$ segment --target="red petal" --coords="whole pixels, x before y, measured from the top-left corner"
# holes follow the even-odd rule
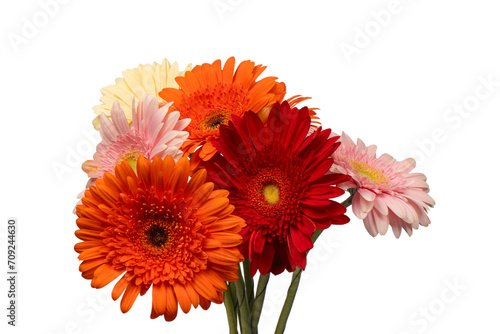
[[[264,275],[268,273],[274,261],[275,253],[275,247],[274,243],[266,243],[262,253],[259,257],[260,258],[259,265],[259,269],[260,273]]]

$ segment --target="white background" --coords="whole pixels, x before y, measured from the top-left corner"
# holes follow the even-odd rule
[[[2,55],[0,64],[1,110],[1,268],[5,274],[6,222],[12,216],[19,218],[19,292],[18,328],[6,326],[7,280],[0,283],[1,332],[16,333],[131,333],[135,332],[194,333],[228,333],[223,305],[179,315],[172,324],[160,319],[150,321],[151,293],[139,298],[126,316],[119,311],[119,302],[109,302],[110,289],[96,290],[79,275],[77,255],[74,251],[76,223],[72,211],[76,196],[86,184],[86,176],[76,164],[90,158],[93,152],[82,152],[89,141],[85,133],[92,133],[93,106],[99,103],[100,88],[113,83],[123,70],[167,58],[183,67],[235,56],[238,62],[249,59],[268,66],[263,76],[276,76],[287,84],[289,96],[297,94],[314,97],[308,105],[317,107],[324,126],[363,140],[400,159],[413,156],[419,159],[417,170],[426,174],[437,206],[429,212],[432,224],[398,240],[391,234],[372,238],[350,212],[352,221],[344,226],[333,226],[323,235],[309,257],[309,263],[290,318],[286,333],[387,334],[442,333],[499,333],[500,273],[498,269],[500,220],[498,216],[498,135],[500,99],[500,26],[498,2],[488,0],[460,1],[402,0],[393,8],[390,0],[330,1],[201,0],[197,1],[65,1],[45,23],[39,1],[2,1],[0,12]],[[261,323],[261,333],[273,333],[290,276],[271,277],[268,298]],[[9,40],[15,34],[21,38],[25,20],[32,22],[36,16],[41,27],[15,48]],[[394,9],[382,27],[371,13]],[[448,109],[465,104],[471,111],[462,115]],[[348,44],[358,49],[349,58],[341,50]],[[227,4],[230,8],[221,15],[213,3]],[[368,29],[371,37],[363,39],[358,31]],[[480,81],[489,79],[497,84],[488,88]],[[62,175],[53,166],[67,166]]]

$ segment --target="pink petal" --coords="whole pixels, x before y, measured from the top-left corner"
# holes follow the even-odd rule
[[[124,134],[128,132],[130,128],[128,121],[125,115],[118,102],[116,100],[111,109],[111,118],[114,125],[116,129],[120,134]]]
[[[350,147],[354,147],[356,146],[354,142],[352,140],[346,133],[342,132],[341,138],[340,138],[342,145]]]
[[[365,227],[371,236],[374,237],[378,234],[378,232],[374,218],[372,212],[370,212],[364,220],[363,218],[363,220]]]
[[[401,173],[407,173],[414,169],[416,166],[416,162],[413,158],[409,158],[397,163],[394,167],[395,170]]]
[[[389,225],[389,219],[387,215],[384,215],[377,211],[378,210],[373,210],[372,213],[373,213],[373,217],[375,221],[378,231],[381,235],[385,235],[387,232]]]
[[[381,196],[377,196],[377,197],[374,202],[374,206],[380,213],[387,216],[389,211],[387,206]]]
[[[363,188],[359,188],[357,192],[358,194],[359,192],[361,196],[368,201],[374,201],[376,197],[376,195],[373,191]]]
[[[353,198],[352,203],[352,210],[356,217],[357,217],[360,219],[365,219],[366,215],[367,216],[366,212],[363,211],[361,205],[361,195],[358,193],[356,193]]]

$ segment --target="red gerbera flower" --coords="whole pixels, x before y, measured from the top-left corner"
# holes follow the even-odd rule
[[[231,203],[235,206],[235,214],[245,219],[248,225],[241,232],[243,239],[241,250],[242,254],[251,261],[251,274],[254,275],[258,269],[261,274],[273,273],[278,274],[285,270],[292,271],[298,266],[304,270],[306,263],[306,254],[313,246],[311,238],[316,229],[326,229],[332,224],[345,224],[350,220],[344,214],[346,210],[342,205],[329,199],[343,195],[345,191],[334,186],[347,180],[346,176],[339,174],[326,175],[333,162],[331,155],[338,146],[337,137],[328,138],[332,131],[319,128],[308,136],[311,122],[308,107],[290,109],[288,102],[273,107],[265,125],[255,113],[247,113],[241,118],[234,116],[232,122],[221,127],[219,140],[213,142],[219,152],[213,159],[205,164],[208,170],[208,178],[221,188],[229,190]]]

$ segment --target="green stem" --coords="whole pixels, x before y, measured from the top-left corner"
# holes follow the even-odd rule
[[[233,303],[233,299],[231,295],[231,292],[228,285],[228,289],[224,292],[224,304],[225,304],[228,321],[229,327],[229,333],[232,334],[238,334],[237,325],[237,320]]]
[[[292,276],[292,281],[288,290],[287,296],[279,318],[279,320],[274,334],[280,334],[284,333],[287,321],[290,314],[291,310],[298,288],[302,272],[302,269],[297,267]]]
[[[238,313],[239,311],[237,303],[237,296],[236,291],[235,284],[236,283],[232,282],[230,284],[229,282],[229,287],[228,289],[230,293],[232,300],[233,309],[238,320],[239,313],[238,315]]]
[[[252,310],[251,309],[252,315],[252,334],[258,334],[258,325],[264,302],[265,298],[266,290],[269,280],[270,274],[265,275],[260,275],[257,287],[257,290],[254,304]]]
[[[250,313],[253,308],[254,302],[254,280],[252,276],[250,274],[250,262],[248,258],[243,262],[245,285],[245,286]]]
[[[238,302],[236,290],[236,282],[232,282],[230,283],[229,284],[229,290],[231,294],[233,307],[236,317],[238,323],[240,328],[240,332],[242,332],[241,322],[240,320],[241,316],[240,313],[240,309],[238,306]]]
[[[340,204],[347,208],[352,204],[352,202],[353,198],[357,191],[357,189],[353,188],[349,189],[348,188],[348,192],[350,193],[350,196]]]
[[[274,334],[283,334],[285,330],[286,324],[289,317],[298,288],[300,281],[301,275],[303,270],[297,267],[292,277],[292,281],[289,287],[286,299],[280,315],[276,329]],[[341,204],[347,208],[352,204],[352,199],[354,196],[355,191],[353,192],[350,191],[351,196],[341,203]],[[316,241],[323,231],[324,230],[316,230],[312,238],[313,243]]]
[[[250,314],[249,311],[248,303],[245,292],[245,285],[240,266],[238,269],[239,278],[236,282],[236,290],[238,303],[238,307],[240,311],[240,322],[242,334],[251,334]]]

